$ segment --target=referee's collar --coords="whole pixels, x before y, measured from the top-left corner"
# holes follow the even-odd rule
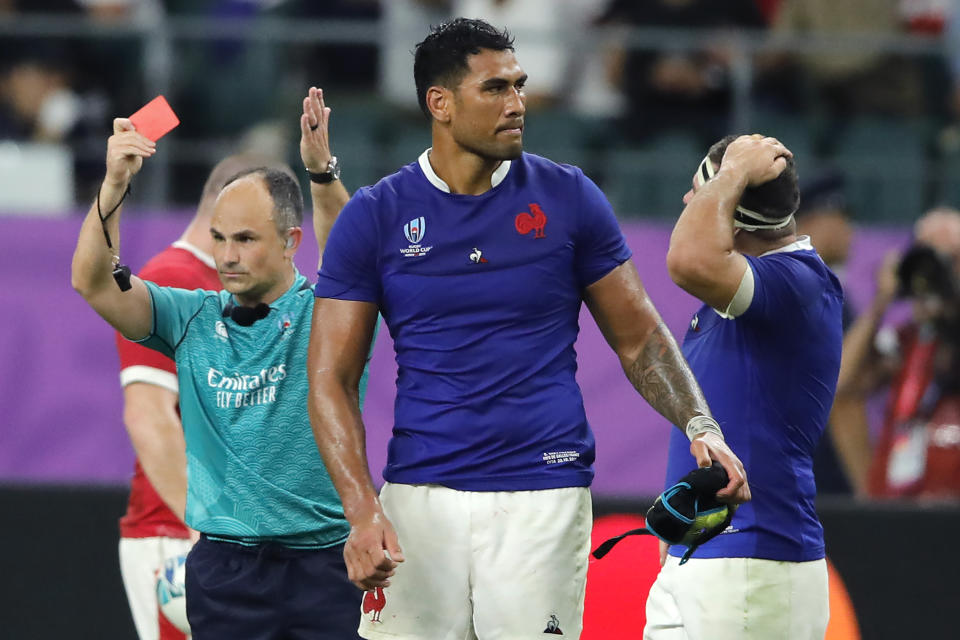
[[[428,148],[418,157],[418,163],[424,175],[431,184],[438,189],[446,193],[450,193],[450,189],[446,182],[435,173],[429,160],[429,154],[432,148]],[[497,187],[504,179],[509,171],[512,161],[504,159],[491,176],[491,189]]]

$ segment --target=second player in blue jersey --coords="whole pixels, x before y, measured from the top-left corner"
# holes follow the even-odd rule
[[[775,139],[758,135],[728,136],[712,146],[694,176],[692,189],[684,197],[685,208],[673,231],[667,265],[674,282],[705,303],[692,319],[682,348],[729,440],[746,462],[754,499],[737,511],[728,527],[681,567],[682,549],[674,546],[649,594],[644,639],[663,640],[676,638],[821,640],[825,635],[829,606],[823,532],[814,507],[813,454],[827,422],[840,366],[842,331],[842,293],[839,281],[817,254],[806,236],[798,236],[794,217],[799,201],[798,177],[792,153]],[[665,485],[670,487],[687,472],[684,439],[672,436]]]

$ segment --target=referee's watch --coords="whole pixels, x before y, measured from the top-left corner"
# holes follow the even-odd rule
[[[335,180],[339,180],[341,171],[339,162],[336,156],[331,156],[327,166],[326,171],[317,173],[313,172],[308,169],[306,169],[310,180],[317,184],[327,184]]]

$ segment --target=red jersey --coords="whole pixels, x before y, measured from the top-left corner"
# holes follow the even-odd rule
[[[870,472],[869,493],[879,497],[914,497],[955,499],[960,497],[960,394],[942,392],[936,387],[934,371],[942,346],[934,335],[908,327],[899,332],[903,364],[893,383],[884,423]]]
[[[131,538],[156,537],[188,538],[188,532],[185,526],[160,498],[148,480],[138,460],[135,465],[126,514],[120,520],[120,537]],[[190,289],[220,290],[221,286],[212,258],[186,242],[178,241],[149,260],[138,275],[159,285]],[[120,378],[123,386],[136,382],[151,383],[178,393],[175,362],[160,353],[127,340],[117,333],[116,338],[121,367]]]

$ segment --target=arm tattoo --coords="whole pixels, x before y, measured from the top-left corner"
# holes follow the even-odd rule
[[[678,427],[683,429],[689,419],[697,414],[711,415],[703,394],[676,342],[662,321],[647,339],[638,358],[625,366],[626,375],[632,384],[651,406]]]

